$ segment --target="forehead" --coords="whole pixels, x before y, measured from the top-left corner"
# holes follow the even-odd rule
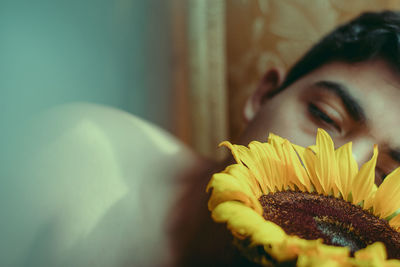
[[[392,68],[382,60],[371,60],[360,63],[356,63],[334,62],[326,64],[307,75],[298,82],[300,87],[308,87],[321,81],[329,81],[341,84],[353,98],[357,101],[364,111],[367,119],[366,124],[369,134],[375,138],[377,143],[389,143],[393,146],[400,146],[400,73]]]

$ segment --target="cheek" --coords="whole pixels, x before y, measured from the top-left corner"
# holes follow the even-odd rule
[[[279,98],[277,97],[265,103],[252,122],[250,122],[240,141],[241,143],[247,145],[251,140],[266,141],[269,133],[273,133],[288,139],[292,142],[299,145],[307,146],[315,143],[315,139],[316,129],[311,127],[310,123],[307,117],[306,109],[304,103],[292,97],[286,97],[283,96]]]
[[[276,107],[273,118],[271,128],[271,132],[275,133],[283,137],[289,139],[293,143],[304,146],[308,146],[314,144],[315,140],[316,129],[309,119],[306,106],[303,102],[297,100],[293,101],[281,101]]]

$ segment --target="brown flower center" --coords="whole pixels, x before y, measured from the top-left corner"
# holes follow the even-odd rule
[[[352,254],[356,251],[378,241],[383,242],[387,248],[388,258],[393,258],[400,259],[400,233],[391,228],[387,221],[378,218],[361,208],[343,200],[332,197],[309,193],[287,191],[262,195],[259,199],[264,211],[263,216],[266,220],[272,221],[282,227],[287,234],[292,235],[296,235],[304,239],[311,240],[322,238],[325,244],[337,246],[348,246]]]

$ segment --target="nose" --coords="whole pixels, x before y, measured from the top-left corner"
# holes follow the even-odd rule
[[[375,140],[369,137],[363,137],[353,140],[352,148],[353,154],[353,155],[359,166],[359,167],[366,162],[371,159],[373,152],[373,147],[376,142]]]

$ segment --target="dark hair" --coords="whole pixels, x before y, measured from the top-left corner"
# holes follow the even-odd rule
[[[268,96],[273,96],[290,85],[298,79],[319,67],[325,64],[333,61],[358,62],[376,58],[381,58],[393,66],[395,69],[400,70],[400,12],[387,11],[376,13],[370,12],[364,13],[347,23],[338,27],[332,32],[326,36],[318,43],[314,46],[292,67],[282,85],[275,91]]]

